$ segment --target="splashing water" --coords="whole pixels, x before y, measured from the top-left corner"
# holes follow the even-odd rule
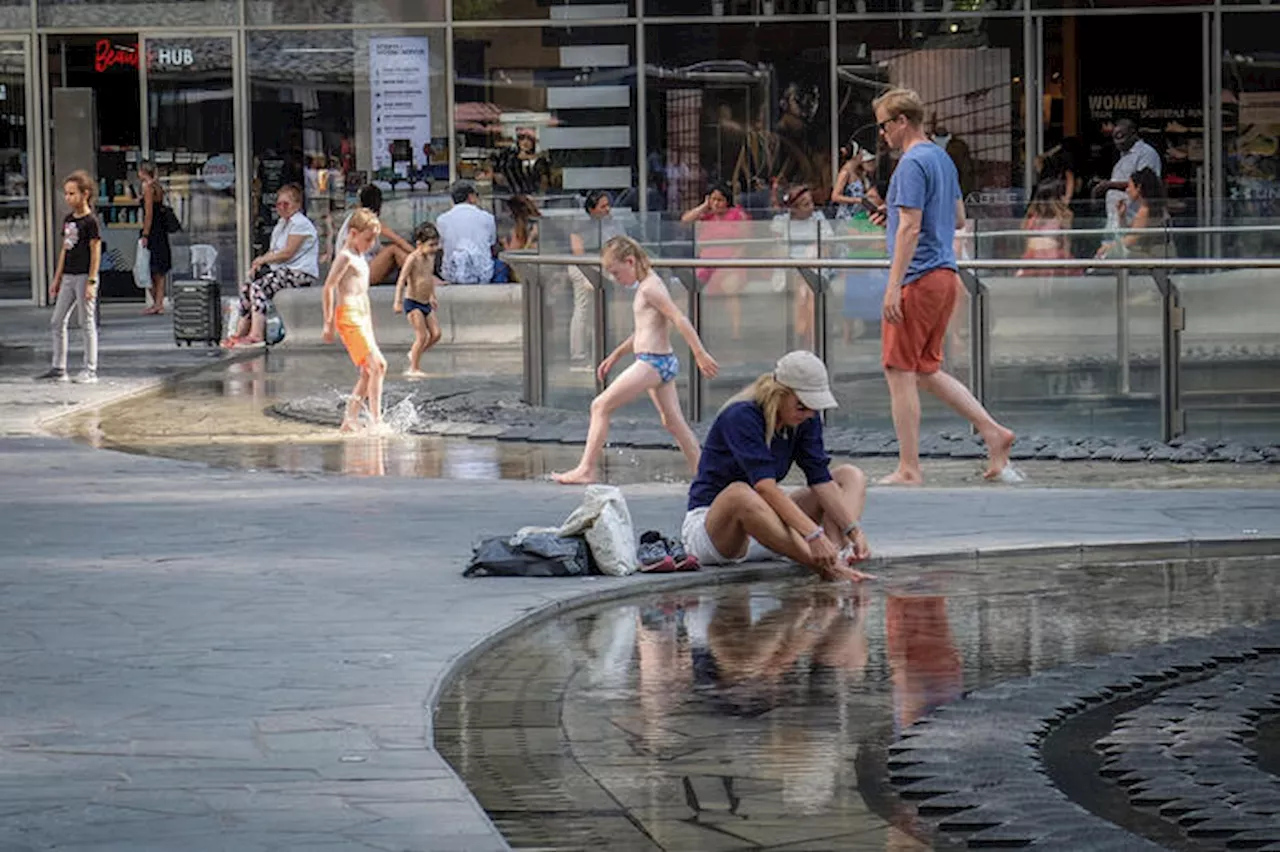
[[[385,424],[393,434],[407,434],[422,423],[421,418],[413,402],[413,395],[411,394],[387,409],[383,419]]]

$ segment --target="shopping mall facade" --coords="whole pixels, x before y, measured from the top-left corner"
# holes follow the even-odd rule
[[[1243,0],[599,0],[0,0],[0,298],[43,302],[62,210],[59,177],[83,167],[97,179],[110,268],[119,279],[105,293],[125,292],[138,223],[134,168],[141,159],[156,162],[185,227],[176,238],[176,275],[189,266],[185,247],[208,244],[217,252],[219,278],[231,283],[270,231],[274,190],[287,181],[304,185],[311,219],[329,228],[364,182],[377,181],[397,203],[398,229],[439,210],[448,181],[467,176],[492,197],[524,189],[552,208],[592,189],[609,189],[618,204],[649,215],[677,215],[701,199],[710,180],[729,182],[741,202],[767,205],[770,184],[805,182],[823,196],[830,190],[845,139],[876,147],[870,100],[891,84],[914,87],[928,104],[928,129],[954,153],[971,203],[1013,216],[1038,178],[1039,156],[1065,138],[1081,143],[1083,177],[1106,171],[1105,121],[1131,116],[1165,161],[1165,183],[1180,215],[1203,224],[1272,215],[1280,149],[1280,7]],[[520,130],[531,131],[543,168],[528,186],[511,149]]]

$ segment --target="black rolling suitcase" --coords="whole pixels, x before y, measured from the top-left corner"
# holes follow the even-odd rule
[[[194,342],[203,342],[209,346],[218,345],[222,339],[222,309],[218,282],[207,280],[174,281],[171,290],[174,336],[176,346],[185,343],[189,346]]]

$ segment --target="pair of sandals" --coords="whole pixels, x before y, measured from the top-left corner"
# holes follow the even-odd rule
[[[687,553],[680,541],[666,538],[659,531],[647,531],[641,535],[636,557],[640,566],[639,571],[643,573],[666,573],[701,570],[697,559]]]

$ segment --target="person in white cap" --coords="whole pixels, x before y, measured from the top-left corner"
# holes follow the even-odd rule
[[[812,352],[796,351],[783,355],[772,372],[764,374],[722,408],[708,432],[695,478],[691,485],[681,534],[686,551],[705,566],[782,558],[791,559],[832,580],[863,580],[871,577],[851,566],[871,555],[859,522],[865,502],[866,479],[861,470],[849,464],[832,468],[824,444],[820,411],[837,407],[824,364]],[[795,463],[804,472],[808,486],[788,492],[779,485]]]

